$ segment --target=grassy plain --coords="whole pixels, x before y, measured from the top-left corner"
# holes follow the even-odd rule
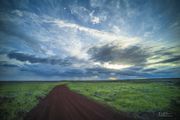
[[[71,90],[75,91],[97,101],[102,103],[107,104],[117,110],[122,111],[129,113],[135,113],[161,111],[179,112],[180,98],[180,92],[179,85],[175,82],[163,82],[135,81],[123,81],[118,82],[17,82],[9,83],[11,82],[4,83],[0,83],[0,120],[22,120],[25,114],[35,106],[38,102],[40,100],[47,95],[52,88],[57,85],[63,84],[67,84]]]

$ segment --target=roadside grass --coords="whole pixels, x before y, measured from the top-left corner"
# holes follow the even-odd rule
[[[26,82],[22,83],[0,83],[0,120],[22,120],[26,113],[30,110],[44,97],[45,97],[54,86],[62,84],[67,84],[70,88],[70,89],[86,96],[90,98],[109,105],[118,110],[126,112],[142,112],[161,111],[165,111],[171,109],[171,102],[175,100],[175,103],[179,105],[180,101],[180,91],[179,86],[172,84],[174,83],[160,82],[107,82],[109,83],[103,82],[98,82],[94,83],[88,82],[76,82],[78,83],[70,82]]]
[[[132,112],[157,111],[161,111],[169,108],[170,106],[171,100],[176,100],[174,101],[180,102],[178,98],[180,97],[180,89],[172,84],[162,83],[134,83],[126,82],[122,83],[118,82],[120,83],[95,83],[97,84],[91,83],[87,83],[69,84],[70,88],[84,95],[94,99],[100,102],[105,103],[119,110],[127,112]]]
[[[39,99],[47,95],[50,90],[56,85],[59,83],[47,83],[35,82],[33,83],[17,83],[1,84],[0,87],[0,119],[3,120],[22,120],[22,119],[27,112],[31,109],[38,103]]]

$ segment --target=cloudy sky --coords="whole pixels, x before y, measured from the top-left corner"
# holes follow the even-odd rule
[[[0,0],[0,80],[104,80],[150,78],[175,78],[180,77],[180,6],[179,0]]]

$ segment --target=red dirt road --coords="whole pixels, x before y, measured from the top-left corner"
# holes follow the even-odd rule
[[[116,112],[112,109],[108,107],[98,103],[70,90],[68,88],[66,85],[59,85],[61,86],[56,86],[44,99],[40,101],[38,105],[29,112],[24,119],[25,120],[128,120],[130,119],[126,117],[125,114]]]

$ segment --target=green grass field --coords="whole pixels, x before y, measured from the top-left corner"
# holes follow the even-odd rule
[[[150,112],[157,111],[172,111],[179,112],[180,98],[180,90],[178,85],[173,82],[130,82],[126,81],[126,82],[78,82],[30,82],[17,83],[19,82],[13,83],[0,83],[0,120],[22,120],[23,116],[37,104],[40,99],[47,95],[50,90],[55,86],[61,84],[68,84],[69,88],[77,92],[97,101],[111,106],[117,110],[132,113]]]

